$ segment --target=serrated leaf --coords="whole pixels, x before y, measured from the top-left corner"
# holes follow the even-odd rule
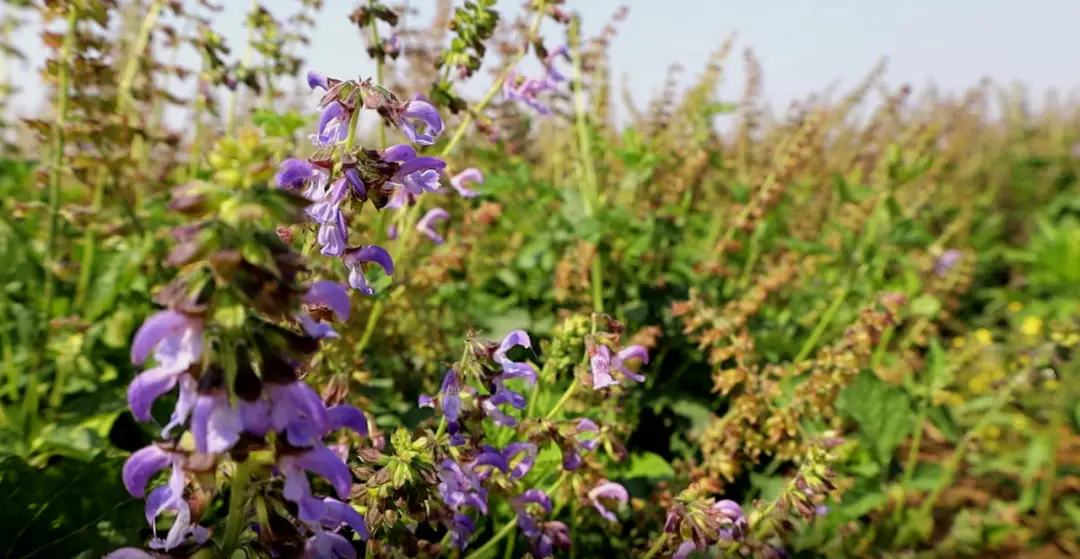
[[[864,369],[841,394],[839,406],[843,413],[858,423],[860,440],[866,445],[874,450],[874,455],[879,463],[888,463],[900,442],[910,433],[913,416],[910,399],[906,393],[888,385],[869,370]]]

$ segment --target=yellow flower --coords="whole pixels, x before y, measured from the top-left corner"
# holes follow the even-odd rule
[[[1010,312],[1017,313],[1023,309],[1023,304],[1017,301],[1009,303],[1007,308]]]
[[[957,336],[953,338],[952,342],[953,348],[962,348],[965,346],[966,340],[962,337]]]
[[[987,329],[983,328],[975,331],[974,336],[977,342],[981,345],[989,345],[993,342],[993,338],[991,333]]]
[[[1021,332],[1025,335],[1031,337],[1037,336],[1042,332],[1043,322],[1039,317],[1031,316],[1025,318],[1021,326]]]

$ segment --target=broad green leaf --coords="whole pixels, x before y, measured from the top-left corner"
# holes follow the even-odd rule
[[[640,477],[655,479],[661,478],[665,479],[674,477],[675,471],[665,459],[655,453],[647,452],[631,454],[628,470],[625,476],[629,478]]]
[[[888,385],[869,370],[863,370],[841,394],[839,404],[841,411],[858,423],[860,440],[874,451],[875,458],[881,463],[887,463],[891,460],[894,450],[905,437],[910,433],[913,416],[910,399],[903,391]]]

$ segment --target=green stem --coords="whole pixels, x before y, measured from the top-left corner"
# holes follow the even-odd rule
[[[377,18],[371,18],[370,25],[370,39],[372,48],[378,49],[380,54],[376,59],[376,81],[380,86],[385,87],[384,80],[384,56],[381,51],[380,38],[377,27]],[[380,148],[385,148],[387,144],[386,126],[378,126],[379,134]]]
[[[244,507],[250,474],[249,466],[247,461],[236,463],[232,484],[230,488],[230,498],[228,506],[228,515],[226,523],[226,530],[223,542],[223,556],[227,558],[231,557],[237,546],[246,518],[246,511]]]
[[[1050,422],[1048,426],[1051,442],[1050,446],[1051,450],[1040,489],[1036,512],[1037,516],[1045,521],[1049,521],[1051,510],[1053,505],[1054,489],[1059,465],[1058,460],[1058,446],[1060,442],[1060,433],[1066,421],[1066,412],[1068,401],[1065,395],[1065,391],[1061,391],[1058,404],[1051,412]]]
[[[580,385],[580,383],[576,377],[564,393],[560,399],[550,411],[546,414],[545,419],[552,419],[565,405],[576,391]]]
[[[665,532],[660,535],[642,558],[643,559],[651,559],[659,553],[659,552],[664,546],[667,541],[669,534]]]
[[[830,324],[849,293],[850,289],[850,282],[841,287],[841,292],[836,296],[824,313],[810,336],[804,343],[792,362],[800,362],[807,358],[814,349],[817,343]]]
[[[594,217],[599,201],[599,192],[588,120],[587,100],[583,82],[584,76],[582,54],[580,46],[580,19],[574,16],[569,29],[569,37],[573,70],[572,86],[574,94],[575,124],[578,142],[579,153],[583,174],[582,188],[584,212],[587,217]],[[603,313],[603,258],[600,252],[601,243],[597,243],[597,250],[591,263],[590,276],[594,312]]]

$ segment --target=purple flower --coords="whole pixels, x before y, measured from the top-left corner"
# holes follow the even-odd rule
[[[613,356],[610,349],[604,345],[597,345],[590,359],[594,389],[600,389],[620,383],[611,373],[616,372],[622,377],[638,382],[644,382],[645,377],[632,371],[625,366],[625,361],[629,359],[638,359],[648,364],[648,352],[643,346],[637,345],[629,346],[619,351]]]
[[[614,513],[607,509],[601,501],[601,499],[608,500],[612,500],[624,503],[628,502],[629,498],[627,490],[620,484],[605,480],[588,492],[588,497],[596,510],[607,520],[613,522],[618,521]]]
[[[139,421],[146,422],[151,420],[151,409],[154,402],[177,385],[181,383],[181,397],[177,404],[169,429],[176,423],[183,423],[190,408],[190,391],[194,386],[194,380],[186,374],[187,370],[201,360],[203,337],[201,320],[173,310],[166,310],[153,315],[145,321],[135,335],[132,347],[132,360],[137,363],[144,362],[148,352],[153,351],[157,366],[137,375],[128,388],[128,403],[135,418]]]
[[[275,177],[275,182],[279,187],[288,189],[297,190],[305,188],[310,182],[314,181],[321,176],[327,175],[326,170],[313,164],[306,159],[290,158],[282,162]]]
[[[519,479],[523,477],[530,471],[534,464],[537,456],[538,450],[535,444],[528,442],[518,442],[509,444],[503,451],[502,454],[510,470],[510,477],[513,479]],[[521,460],[515,464],[514,461],[520,456]]]
[[[564,523],[557,521],[548,521],[543,523],[539,537],[533,540],[532,545],[532,551],[534,556],[538,559],[545,559],[549,557],[554,557],[554,549],[569,550],[571,546],[571,542],[568,527]]]
[[[435,229],[435,222],[444,221],[449,218],[449,213],[445,210],[441,208],[433,208],[426,213],[416,224],[416,230],[424,234],[436,244],[439,245],[443,244],[444,240]]]
[[[398,237],[398,227],[396,223],[393,223],[388,226],[387,233],[387,237],[391,240],[396,240]]]
[[[238,440],[243,428],[243,423],[239,409],[230,405],[228,395],[222,388],[215,388],[205,392],[200,391],[195,400],[191,413],[190,429],[194,440],[196,451],[202,453],[222,453],[230,449]]]
[[[537,504],[542,508],[545,514],[550,513],[552,509],[552,504],[548,495],[541,490],[537,489],[528,489],[512,501],[512,505],[515,510],[518,525],[524,535],[529,538],[537,538],[540,534],[540,530],[535,520],[527,510],[526,505],[530,503]]]
[[[327,90],[329,87],[328,78],[324,75],[320,73],[312,71],[307,72],[307,81],[309,86],[312,90],[319,89]]]
[[[563,460],[562,465],[564,470],[573,471],[579,468],[582,464],[581,451],[594,451],[599,442],[596,438],[588,439],[583,439],[581,435],[587,433],[599,433],[599,427],[591,420],[586,418],[582,418],[578,420],[573,436],[574,444],[563,448]]]
[[[456,422],[459,417],[461,409],[461,401],[460,397],[461,387],[461,382],[458,371],[450,367],[444,376],[438,394],[439,401],[443,416],[450,422]],[[419,401],[420,407],[434,407],[434,397],[422,395]]]
[[[159,446],[152,444],[135,452],[126,460],[122,470],[122,479],[125,487],[133,497],[140,498],[144,496],[146,486],[151,478],[158,472],[172,465],[179,465],[184,457],[180,454],[171,452],[165,450]]]
[[[514,362],[507,357],[508,350],[519,346],[531,350],[531,341],[527,333],[523,330],[516,330],[509,333],[500,343],[493,354],[494,361],[502,367],[503,373],[499,376],[504,379],[515,378],[523,378],[532,383],[536,383],[536,370],[531,364],[523,362]]]
[[[745,535],[748,528],[747,520],[745,519],[743,511],[740,505],[734,501],[726,499],[717,502],[710,507],[713,512],[719,516],[722,523],[731,527],[720,530],[719,537],[726,540],[734,540],[741,541]]]
[[[347,320],[350,314],[350,303],[347,290],[339,283],[328,280],[322,280],[313,283],[301,300],[306,304],[313,306],[324,306],[330,309],[339,320]],[[296,315],[298,320],[309,336],[316,338],[337,337],[337,333],[330,326],[320,322],[316,322],[312,317],[304,313]]]
[[[570,57],[569,52],[566,46],[561,46],[549,52],[542,62],[547,72],[547,78],[553,89],[556,84],[566,81],[566,76],[560,73],[555,67],[555,63],[559,57],[569,61]]]
[[[475,525],[471,518],[467,515],[462,513],[454,513],[451,528],[452,545],[460,549],[465,549],[468,544],[468,538],[475,532]]]
[[[960,261],[963,255],[962,251],[955,249],[951,249],[944,252],[937,260],[934,265],[934,272],[937,276],[942,277],[952,270]]]
[[[312,387],[302,380],[298,380],[287,383],[267,383],[270,405],[270,426],[279,433],[294,427],[295,422],[302,420],[310,420],[310,428],[316,437],[320,438],[331,431],[331,418],[320,396]]]
[[[125,547],[113,551],[103,557],[103,559],[155,559],[155,557],[144,550],[132,547]]]
[[[326,479],[331,485],[340,499],[348,499],[351,490],[352,480],[350,469],[333,452],[324,446],[317,446],[301,453],[281,456],[278,461],[278,468],[285,478],[283,496],[298,506],[298,517],[304,522],[315,523],[328,514],[327,503],[312,496],[306,472],[311,472]]]
[[[384,161],[401,163],[399,169],[388,182],[404,189],[407,193],[418,196],[425,192],[433,192],[438,190],[440,186],[439,180],[441,171],[446,167],[445,161],[435,157],[418,155],[414,148],[406,144],[399,144],[388,148],[383,151],[382,157]]]
[[[518,83],[516,72],[511,71],[503,85],[504,97],[510,101],[522,101],[542,115],[548,115],[552,113],[550,107],[537,99],[536,95],[541,92],[555,89],[548,79],[541,80],[530,78],[524,78]]]
[[[675,552],[672,556],[672,559],[686,559],[692,551],[694,551],[698,547],[693,540],[688,540],[681,543]]]
[[[467,186],[472,183],[483,184],[484,178],[480,170],[474,167],[466,169],[450,178],[450,184],[463,198],[471,198],[479,195],[478,194]]]
[[[450,459],[446,459],[440,465],[438,473],[439,480],[438,489],[442,501],[452,510],[459,513],[462,508],[468,506],[474,508],[482,514],[487,515],[487,491],[483,486],[475,471],[471,468],[462,466]]]
[[[342,104],[333,100],[322,109],[316,134],[308,135],[315,147],[327,147],[343,141],[348,137],[349,129],[349,121],[352,115]]]
[[[443,122],[435,107],[427,102],[419,100],[412,100],[407,103],[401,113],[400,127],[402,132],[410,142],[420,145],[432,145],[436,136],[440,135],[443,129]]]
[[[356,552],[351,542],[339,534],[316,529],[314,534],[305,542],[304,559],[331,559],[335,558],[348,559],[356,559]]]
[[[343,260],[349,271],[349,285],[364,294],[370,296],[374,294],[374,290],[368,285],[363,269],[363,265],[369,262],[374,263],[383,269],[386,274],[392,276],[394,272],[394,266],[390,254],[384,249],[374,245],[368,245],[345,249]]]
[[[347,504],[332,498],[327,497],[323,499],[326,509],[326,513],[319,521],[323,526],[329,529],[337,529],[343,524],[350,526],[361,538],[365,540],[369,537],[369,533],[363,517],[360,513]]]

